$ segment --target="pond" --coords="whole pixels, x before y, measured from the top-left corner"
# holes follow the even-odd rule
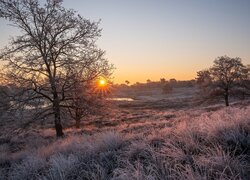
[[[107,100],[116,101],[134,101],[134,99],[130,98],[107,98]]]

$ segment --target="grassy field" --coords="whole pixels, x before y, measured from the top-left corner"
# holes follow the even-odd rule
[[[0,179],[90,179],[125,179],[147,180],[158,179],[250,179],[250,107],[249,102],[235,102],[229,107],[224,107],[223,103],[200,105],[194,105],[191,100],[193,97],[191,92],[185,96],[176,95],[179,91],[171,96],[150,95],[138,97],[136,101],[122,101],[110,102],[106,112],[101,116],[93,116],[83,121],[79,130],[69,124],[65,131],[65,137],[60,139],[55,138],[53,123],[44,125],[36,123],[28,127],[22,128],[15,127],[14,119],[1,122],[0,133]]]

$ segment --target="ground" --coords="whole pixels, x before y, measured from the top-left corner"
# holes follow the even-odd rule
[[[250,179],[250,108],[249,101],[234,101],[230,107],[224,107],[223,101],[215,104],[201,104],[197,105],[194,98],[197,91],[178,89],[171,95],[162,95],[155,93],[138,96],[135,101],[113,101],[109,100],[107,110],[100,116],[93,116],[83,120],[80,130],[70,125],[65,128],[65,138],[55,138],[55,132],[52,125],[35,124],[24,128],[14,128],[13,119],[8,124],[1,122],[0,141],[0,179]]]

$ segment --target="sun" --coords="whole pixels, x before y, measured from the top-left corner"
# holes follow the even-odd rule
[[[103,87],[104,85],[105,87],[107,83],[106,80],[102,79],[100,80],[99,81],[99,85]]]
[[[94,87],[94,92],[98,94],[103,97],[104,97],[108,96],[111,92],[111,88],[112,88],[110,83],[111,82],[106,79],[101,77],[102,78],[97,79],[95,89]]]

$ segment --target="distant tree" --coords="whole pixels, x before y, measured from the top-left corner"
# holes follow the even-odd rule
[[[177,80],[173,78],[169,80],[169,83],[173,86],[175,86],[177,84]]]
[[[243,80],[247,78],[247,74],[245,71],[246,67],[242,64],[241,59],[237,57],[235,58],[231,58],[227,56],[222,56],[215,59],[213,67],[211,69],[211,74],[215,83],[216,86],[224,92],[225,103],[227,107],[228,105],[229,107],[229,99],[230,91],[236,86],[240,86],[242,81]]]
[[[127,79],[125,82],[128,86],[130,83]]]
[[[166,83],[166,79],[165,78],[161,78],[160,81],[161,84],[165,84]]]
[[[197,83],[203,86],[204,87],[209,87],[216,90],[217,91],[213,91],[214,94],[222,93],[224,97],[226,106],[229,106],[229,97],[232,93],[234,89],[242,86],[242,84],[247,78],[248,71],[246,70],[246,66],[243,65],[240,58],[236,57],[237,58],[231,58],[227,56],[221,56],[214,60],[214,63],[212,67],[208,70],[203,71],[199,71],[197,74]]]
[[[211,74],[210,69],[205,69],[207,70],[202,70],[197,72],[196,84],[198,85],[200,92],[199,90],[199,94],[202,100],[210,100],[214,98],[218,92],[216,92],[216,87],[213,86],[213,79]]]
[[[208,70],[201,70],[203,71],[198,71],[197,74],[197,79],[196,77],[197,84],[204,87],[205,85],[205,87],[211,84],[212,82],[211,72]]]
[[[152,82],[151,81],[150,79],[146,79],[148,80],[146,81],[148,84]]]
[[[9,46],[4,49],[0,56],[1,60],[8,63],[4,66],[6,77],[25,92],[27,100],[41,99],[47,103],[50,108],[47,112],[54,115],[54,123],[57,136],[63,136],[63,131],[61,121],[61,116],[62,106],[68,98],[66,94],[72,90],[71,71],[76,67],[80,67],[87,80],[85,81],[91,81],[95,78],[104,73],[108,73],[112,68],[108,61],[103,57],[105,52],[97,48],[95,42],[100,35],[101,31],[98,27],[98,22],[92,22],[82,17],[72,10],[68,10],[63,7],[61,0],[47,0],[43,6],[39,4],[39,0],[0,0],[0,17],[8,20],[16,27],[20,30],[21,34],[12,40]]]

